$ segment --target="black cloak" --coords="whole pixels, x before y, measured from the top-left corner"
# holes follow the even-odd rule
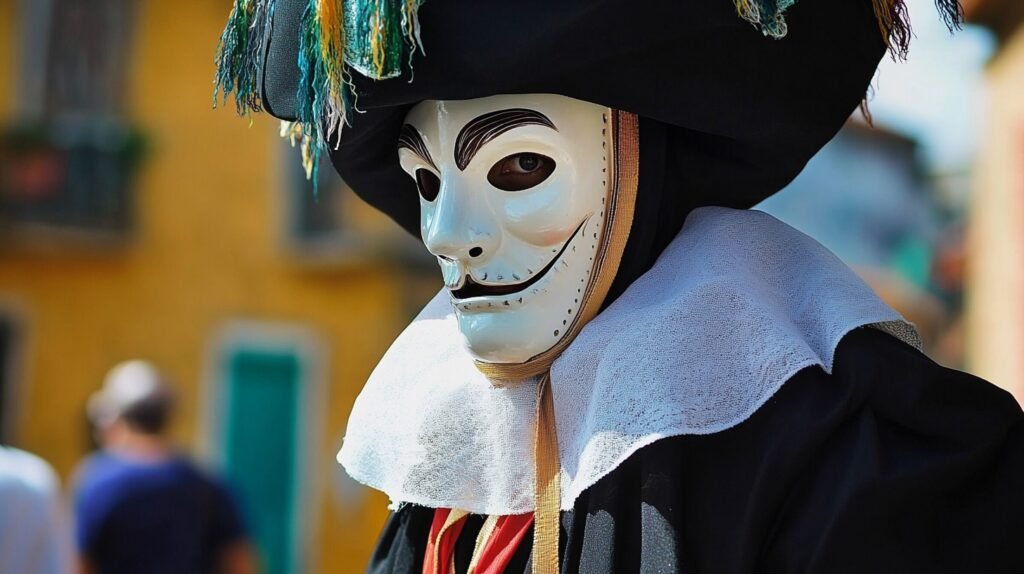
[[[594,574],[639,572],[686,573],[1007,573],[1024,573],[1024,554],[1019,545],[1024,533],[1024,414],[1011,395],[978,378],[937,365],[915,349],[880,331],[864,328],[850,332],[838,347],[832,375],[817,367],[802,370],[748,420],[728,430],[712,435],[669,437],[644,448],[577,498],[573,511],[562,513],[561,572]],[[376,574],[420,573],[433,509],[407,504],[390,516],[367,571]],[[473,517],[461,533],[455,555],[456,571],[465,573],[483,517]],[[530,543],[524,540],[506,571],[529,573]]]

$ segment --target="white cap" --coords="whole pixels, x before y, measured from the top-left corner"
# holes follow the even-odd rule
[[[104,380],[103,388],[90,397],[87,404],[87,413],[93,424],[101,427],[109,425],[132,408],[143,404],[165,403],[169,406],[173,399],[173,395],[164,377],[154,365],[146,361],[133,360],[118,364],[110,370]]]

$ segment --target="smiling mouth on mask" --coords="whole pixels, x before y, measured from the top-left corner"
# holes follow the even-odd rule
[[[583,220],[573,233],[547,265],[529,279],[519,283],[500,285],[485,285],[475,282],[468,274],[462,287],[450,290],[451,295],[456,299],[464,299],[489,296],[506,296],[524,291],[535,284],[550,272],[569,246],[584,227],[587,220]]]

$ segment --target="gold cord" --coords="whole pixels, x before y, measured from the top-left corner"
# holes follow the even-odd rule
[[[538,386],[538,414],[535,438],[535,478],[536,482],[533,547],[532,552],[532,574],[559,574],[560,500],[560,466],[552,394],[550,387],[550,376],[547,372],[542,377]]]

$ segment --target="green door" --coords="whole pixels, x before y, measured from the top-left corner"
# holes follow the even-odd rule
[[[264,574],[295,574],[295,542],[298,459],[299,450],[297,442],[302,371],[299,358],[293,353],[245,349],[234,349],[227,357],[226,421],[224,451],[227,473],[242,496],[248,523],[261,552]]]

